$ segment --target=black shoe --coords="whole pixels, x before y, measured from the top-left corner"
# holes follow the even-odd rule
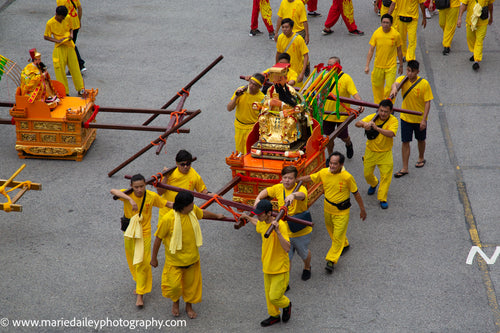
[[[350,248],[350,245],[348,245],[344,247],[342,252],[341,255],[341,256],[345,254]]]
[[[256,36],[261,34],[263,33],[259,30],[257,29],[254,29],[250,30],[249,36],[254,37],[252,36]]]
[[[364,32],[357,29],[356,30],[350,31],[349,34],[352,35],[359,36],[363,36],[364,34]]]
[[[261,324],[262,327],[267,327],[272,325],[281,321],[280,316],[275,317],[271,316],[265,320],[262,321]]]
[[[334,268],[334,263],[331,261],[327,261],[325,268],[326,272],[330,274],[333,272]]]
[[[311,267],[309,270],[303,269],[303,270],[302,274],[301,279],[305,281],[310,279],[311,275]]]
[[[444,47],[442,54],[444,55],[448,55],[450,52],[450,48],[448,47]]]
[[[290,302],[288,307],[284,308],[283,309],[282,321],[286,323],[287,322],[289,321],[291,315],[292,303]]]
[[[478,62],[474,62],[473,66],[472,64],[472,69],[475,71],[479,71],[477,70],[481,67],[480,66]]]
[[[469,59],[469,61],[474,62],[474,55],[472,55]]]
[[[353,145],[351,141],[351,144],[348,146],[346,143],[346,155],[348,159],[351,159],[353,156]]]

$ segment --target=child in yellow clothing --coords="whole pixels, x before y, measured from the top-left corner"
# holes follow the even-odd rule
[[[290,319],[292,305],[289,299],[284,295],[289,281],[289,262],[288,253],[290,249],[289,233],[289,229],[287,225],[283,220],[275,221],[272,215],[272,203],[265,199],[260,201],[252,213],[257,216],[257,219],[246,214],[242,214],[242,218],[247,220],[256,226],[256,231],[262,236],[262,254],[261,258],[263,266],[265,293],[268,312],[270,317],[261,322],[261,326],[266,327],[272,325],[281,321],[286,322]],[[274,226],[274,230],[267,239],[265,234],[271,224]],[[279,308],[283,308],[283,315],[280,319],[280,313]]]
[[[177,194],[172,210],[161,219],[155,234],[156,238],[153,247],[153,251],[151,259],[151,266],[158,267],[157,255],[162,242],[165,246],[165,262],[162,277],[162,293],[164,297],[169,298],[173,301],[172,313],[175,317],[179,316],[179,303],[181,295],[186,303],[185,311],[192,320],[198,315],[191,306],[202,301],[202,279],[198,247],[202,245],[202,236],[198,220],[205,217],[222,219],[224,215],[202,210],[193,204],[194,197],[190,192],[182,191]]]

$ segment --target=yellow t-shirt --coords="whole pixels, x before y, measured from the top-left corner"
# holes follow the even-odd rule
[[[252,105],[256,102],[261,102],[264,98],[264,94],[260,91],[254,95],[250,94],[248,89],[241,95],[240,95],[236,103],[235,119],[234,124],[235,128],[244,129],[251,129],[255,124],[258,120],[259,111],[253,109]],[[232,101],[236,97],[236,91],[244,86],[242,86],[235,90],[231,98]]]
[[[288,18],[292,19],[294,23],[292,30],[294,33],[299,31],[304,30],[304,24],[307,20],[307,16],[306,9],[304,3],[300,0],[294,0],[292,3],[287,0],[282,0],[278,12],[278,16],[283,19]]]
[[[267,274],[276,274],[288,272],[290,270],[289,257],[287,252],[282,248],[277,234],[273,231],[268,238],[263,237],[270,225],[263,221],[258,221],[256,227],[257,233],[261,234],[262,242],[262,253],[261,258],[263,266],[263,272]],[[289,240],[289,230],[288,226],[284,221],[280,220],[279,223],[279,231],[288,242]]]
[[[466,23],[467,25],[471,25],[471,18],[473,11],[473,9],[476,3],[476,0],[460,0],[463,4],[467,6]],[[489,4],[493,4],[496,0],[478,0],[479,5],[482,7],[488,6]],[[488,24],[489,18],[487,19],[482,20],[484,19],[479,18],[477,22],[476,26],[483,26]]]
[[[424,3],[426,1],[424,0],[392,0],[392,2],[395,2],[398,7],[398,15],[401,16],[411,17],[414,19],[418,19],[419,17],[419,13],[420,3]],[[399,19],[399,17],[394,17],[394,19]]]
[[[71,25],[68,19],[64,19],[60,23],[53,17],[47,21],[45,32],[43,36],[52,37],[56,39],[68,38],[61,43],[56,43],[55,46],[56,47],[63,45],[74,48],[75,44],[70,37],[70,30],[72,30]]]
[[[297,35],[293,42],[290,46],[286,52],[290,55],[290,66],[296,73],[301,74],[303,67],[304,57],[309,51],[307,46],[301,35]],[[276,44],[277,52],[279,53],[283,53],[289,44],[295,34],[288,38],[283,33],[278,36],[278,40]]]
[[[338,88],[340,96],[349,98],[354,95],[358,93],[357,89],[351,77],[347,74],[342,72],[338,75],[342,74],[338,81]],[[323,120],[334,122],[342,122],[349,116],[341,116],[339,120],[335,114],[328,115],[324,114]],[[325,103],[324,110],[334,112],[336,109],[336,101],[331,100],[327,100]],[[332,85],[330,89],[330,93],[336,94],[336,87]],[[344,107],[340,104],[339,112],[347,112]],[[345,107],[350,107],[350,104],[344,103]]]
[[[289,195],[292,194],[296,184],[295,184],[293,188],[289,190],[285,189],[283,184],[280,183],[269,187],[266,189],[269,196],[273,198],[277,199],[279,207],[284,207],[285,203],[284,199]],[[305,200],[294,200],[288,207],[288,214],[290,217],[303,212],[308,209],[308,194],[307,190],[305,186],[301,186],[298,192],[301,192],[305,194]],[[306,226],[306,227],[296,232],[290,233],[290,237],[294,238],[306,235],[313,231],[311,226]]]
[[[404,99],[402,103],[402,108],[410,110],[419,111],[423,113],[425,109],[425,102],[433,100],[433,96],[430,85],[426,79],[422,79],[408,94]],[[405,121],[411,123],[419,123],[423,120],[423,115],[420,116],[401,113],[400,118]],[[403,96],[406,92],[416,81],[412,84],[408,79],[401,89],[401,96]],[[396,83],[400,83],[405,76],[401,76],[396,79]],[[417,81],[418,79],[421,77],[417,77]]]
[[[151,234],[151,227],[152,207],[154,206],[160,208],[165,207],[166,201],[160,197],[157,193],[147,190],[146,189],[147,193],[142,212],[141,214],[143,217],[141,224],[143,231],[143,235],[149,237]],[[124,215],[126,218],[130,218],[136,214],[138,214],[142,203],[143,197],[137,198],[133,192],[129,195],[137,205],[139,210],[137,211],[132,211],[132,206],[129,201],[119,197],[119,200],[124,201]],[[122,192],[126,191],[126,189],[121,189]]]
[[[69,21],[73,30],[79,29],[80,27],[80,21],[78,15],[78,9],[81,5],[80,0],[57,0],[57,6],[65,6],[68,10],[68,14],[66,17]],[[72,3],[73,1],[74,5]]]
[[[191,167],[186,175],[182,174],[177,168],[168,176],[167,184],[173,186],[179,187],[187,190],[201,192],[207,188],[201,177],[195,170]],[[175,201],[175,198],[178,192],[172,191],[167,191],[160,196],[164,199],[173,202]],[[159,216],[160,214],[160,219],[172,209],[165,207],[160,209]]]
[[[373,34],[370,40],[369,44],[375,47],[375,55],[374,66],[378,68],[391,68],[397,65],[397,48],[401,46],[402,42],[400,34],[392,27],[388,33],[384,33],[382,27],[379,27]]]
[[[460,0],[450,0],[450,8],[452,8],[459,7],[461,3]]]
[[[310,175],[313,182],[317,183],[321,181],[322,182],[325,195],[325,198],[332,202],[337,204],[346,200],[350,197],[350,193],[356,193],[358,190],[357,185],[352,175],[343,168],[341,172],[337,174],[334,174],[330,172],[329,168],[324,168],[319,171]],[[344,210],[340,210],[335,206],[329,203],[325,199],[324,203],[324,212],[334,215],[345,215],[349,214],[350,208]]]
[[[182,234],[182,250],[176,250],[175,255],[170,252],[169,247],[175,221],[174,210],[171,211],[160,219],[155,236],[161,239],[165,247],[165,263],[174,266],[188,266],[200,260],[199,253],[196,243],[194,231],[188,214],[180,214],[181,218]],[[193,209],[196,216],[199,220],[203,218],[203,212],[198,206],[194,205]]]
[[[366,145],[367,149],[376,152],[385,152],[391,150],[393,146],[393,137],[388,137],[380,133],[375,139],[371,140],[367,140]],[[391,131],[396,135],[398,128],[398,122],[397,118],[392,115],[389,115],[389,119],[387,121],[382,127],[382,129]],[[362,119],[362,121],[367,123],[372,120],[376,113],[369,115]],[[381,124],[385,122],[378,118],[375,122],[376,125],[380,127]]]

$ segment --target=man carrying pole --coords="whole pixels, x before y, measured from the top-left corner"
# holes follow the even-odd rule
[[[360,219],[366,220],[366,213],[361,195],[359,194],[356,183],[351,174],[344,169],[345,156],[336,151],[328,157],[329,167],[310,175],[299,177],[297,181],[316,182],[314,183],[322,182],[325,194],[324,212],[326,228],[332,241],[332,244],[326,256],[326,264],[325,268],[328,273],[332,273],[337,262],[344,249],[348,250],[349,244],[346,234],[349,221],[350,205],[350,195],[352,192],[360,208]]]
[[[376,192],[376,187],[380,184],[377,197],[383,210],[388,208],[387,198],[388,190],[391,184],[393,168],[393,157],[392,153],[393,141],[398,128],[398,119],[391,115],[393,108],[393,104],[391,100],[387,99],[381,101],[379,105],[378,112],[367,116],[355,124],[356,127],[364,128],[368,140],[367,141],[364,156],[364,175],[367,182],[370,186],[367,195],[372,195]],[[374,170],[377,165],[380,171],[380,182],[374,174]],[[374,120],[377,114],[379,119]]]

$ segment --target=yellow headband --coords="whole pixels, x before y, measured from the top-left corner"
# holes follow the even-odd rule
[[[259,80],[252,76],[251,79],[253,81],[259,85],[260,88],[262,86],[262,84]]]

